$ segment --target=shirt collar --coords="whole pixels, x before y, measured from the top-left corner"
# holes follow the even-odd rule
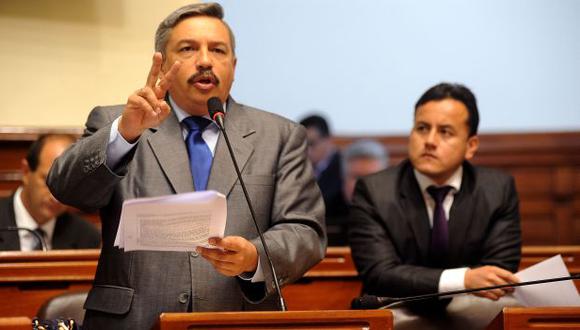
[[[191,116],[192,115],[186,112],[186,111],[179,107],[172,97],[169,94],[169,100],[171,108],[174,110],[177,118],[180,123],[186,118]],[[211,117],[207,114],[202,117],[209,119],[211,121]],[[224,104],[224,112],[225,114],[227,108],[227,104]],[[212,125],[216,125],[214,124],[212,119]]]
[[[41,226],[38,226],[37,222],[34,219],[30,214],[24,205],[21,198],[22,187],[19,187],[16,191],[14,195],[14,207],[16,226],[29,229],[34,230],[39,227],[45,231],[46,235],[46,243],[49,244],[52,240],[56,223],[56,218],[51,219]]]
[[[452,187],[452,191],[454,194],[458,192],[461,186],[462,180],[463,170],[463,166],[460,166],[452,175],[443,185],[447,185]],[[413,169],[416,178],[419,184],[420,188],[423,193],[426,193],[427,188],[430,186],[440,186],[431,179],[425,175],[421,173],[416,169]]]

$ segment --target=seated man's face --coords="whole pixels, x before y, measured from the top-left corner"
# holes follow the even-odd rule
[[[308,150],[308,156],[312,164],[316,165],[327,157],[328,152],[331,148],[331,143],[330,138],[322,136],[316,128],[311,127],[306,129]]]
[[[468,116],[468,110],[462,102],[452,99],[437,100],[428,102],[418,108],[415,115],[414,124],[409,140],[409,157],[415,169],[439,184],[443,184],[461,165],[463,161],[473,158],[478,146],[478,140],[476,136],[469,137]]]
[[[353,195],[356,182],[360,177],[375,173],[385,168],[382,161],[373,158],[363,157],[365,158],[353,158],[348,160],[346,164],[343,191],[345,199],[350,203],[352,200],[352,195]]]
[[[22,202],[30,214],[40,226],[49,220],[60,215],[66,211],[67,207],[56,200],[50,192],[46,184],[46,178],[53,162],[71,143],[65,140],[49,139],[45,143],[39,156],[39,163],[37,168],[33,171],[30,169],[25,159],[23,162],[23,189],[21,194]]]

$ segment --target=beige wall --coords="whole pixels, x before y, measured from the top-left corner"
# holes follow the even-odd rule
[[[172,11],[182,5],[197,1],[169,0],[158,1],[120,0],[0,0],[0,88],[0,126],[38,126],[43,127],[80,126],[84,124],[88,112],[96,105],[124,103],[130,93],[142,85],[148,72],[153,51],[153,36],[158,23]]]

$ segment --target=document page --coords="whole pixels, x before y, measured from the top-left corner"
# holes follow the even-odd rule
[[[572,280],[555,282],[526,286],[515,288],[514,296],[522,305],[530,307],[534,306],[538,307],[555,306],[580,306],[580,297],[576,288]],[[566,277],[570,275],[560,254],[555,256],[527,268],[515,274],[521,281],[529,281],[560,277]]]
[[[114,245],[126,251],[144,250],[157,251],[194,251],[197,246],[212,247],[207,243],[210,237],[224,237],[227,214],[227,208],[225,196],[215,191],[203,191],[149,198],[141,198],[124,201]]]

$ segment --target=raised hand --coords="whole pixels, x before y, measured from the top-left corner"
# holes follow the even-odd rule
[[[136,141],[145,129],[157,126],[170,114],[170,107],[164,99],[167,92],[180,68],[181,64],[178,60],[171,66],[170,70],[163,74],[161,70],[163,62],[162,53],[156,52],[153,57],[152,64],[145,86],[139,89],[129,96],[119,123],[119,132],[125,140],[132,143]]]
[[[226,276],[236,276],[246,272],[253,272],[257,269],[258,255],[256,247],[249,241],[242,237],[238,236],[229,236],[222,238],[211,238],[209,243],[222,249],[211,249],[200,247],[196,249],[202,256],[210,262],[217,271]]]
[[[467,270],[464,280],[466,289],[480,288],[482,287],[516,283],[520,280],[511,272],[495,266],[483,266],[476,268]],[[485,291],[481,291],[473,294],[475,295],[487,298],[493,300],[497,300],[506,294],[513,291],[513,288],[503,288],[505,289],[500,289]]]

